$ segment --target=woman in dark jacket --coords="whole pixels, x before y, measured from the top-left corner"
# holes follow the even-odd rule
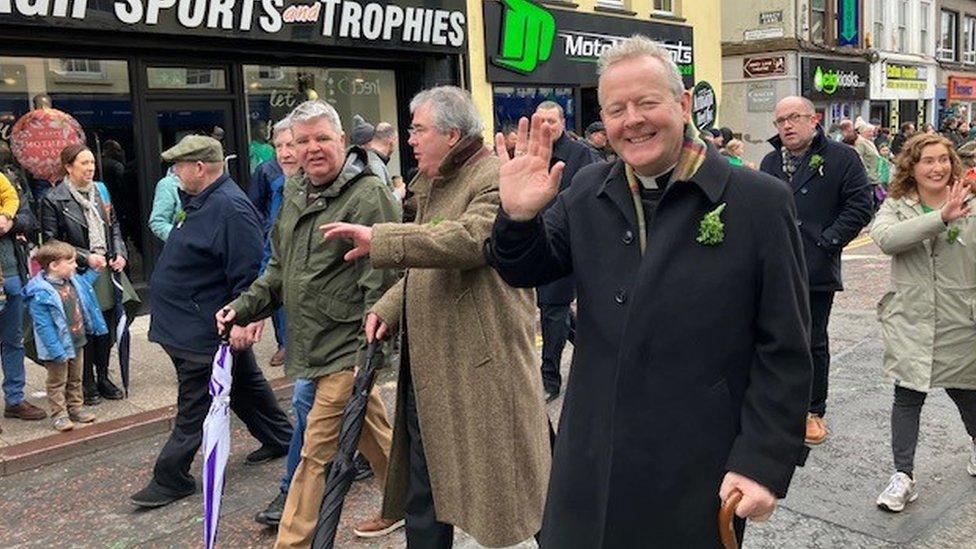
[[[121,273],[126,264],[126,250],[115,212],[103,194],[108,195],[102,183],[94,181],[95,163],[93,153],[83,143],[64,147],[60,156],[66,175],[61,183],[45,195],[40,204],[41,229],[45,240],[57,239],[73,245],[77,249],[79,270],[106,267],[94,284],[100,307],[108,320],[114,318],[115,296],[112,280],[112,272]],[[124,398],[123,392],[109,379],[108,367],[111,350],[115,337],[115,323],[109,321],[109,335],[90,337],[84,351],[83,388],[86,406],[97,404],[102,397],[113,400]]]

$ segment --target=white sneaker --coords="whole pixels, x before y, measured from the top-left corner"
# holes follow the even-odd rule
[[[976,439],[973,439],[971,446],[971,451],[969,459],[967,466],[967,472],[972,476],[976,476]]]
[[[906,504],[915,501],[918,497],[915,481],[906,474],[902,472],[896,472],[891,478],[889,483],[885,490],[880,494],[877,500],[877,505],[881,508],[893,512],[900,512],[905,508]]]

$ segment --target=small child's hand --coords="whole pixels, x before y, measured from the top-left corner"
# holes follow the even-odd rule
[[[104,255],[92,253],[88,257],[87,263],[89,267],[97,271],[100,271],[106,267],[107,263],[106,259]]]

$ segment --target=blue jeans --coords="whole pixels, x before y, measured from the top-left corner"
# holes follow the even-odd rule
[[[4,289],[7,300],[6,305],[0,313],[0,361],[2,361],[3,379],[2,387],[6,406],[10,407],[20,403],[24,398],[25,376],[25,352],[23,344],[23,322],[24,300],[22,293],[22,282],[18,274],[12,274],[5,277]]]
[[[301,451],[304,441],[304,434],[306,427],[308,414],[314,402],[316,385],[316,380],[304,379],[299,378],[295,381],[292,400],[292,406],[296,417],[286,462],[286,472],[282,478],[280,488],[281,492],[287,492],[296,469],[301,459]]]

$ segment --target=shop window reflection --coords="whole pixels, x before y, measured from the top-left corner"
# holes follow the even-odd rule
[[[338,110],[346,135],[350,135],[354,116],[358,114],[374,126],[380,122],[388,122],[398,129],[396,86],[394,72],[389,70],[335,69],[307,67],[244,65],[244,75],[249,143],[249,172],[253,172],[262,161],[274,156],[271,144],[271,130],[274,124],[289,114],[294,107],[305,100],[318,99],[329,102]],[[390,173],[400,173],[399,151],[395,151],[388,165]]]
[[[143,235],[141,208],[141,193],[136,156],[137,145],[133,129],[133,115],[127,62],[119,60],[68,58],[16,57],[0,56],[0,137],[8,146],[12,128],[17,120],[32,109],[34,100],[70,115],[80,124],[85,134],[87,144],[96,156],[96,179],[104,182],[109,190],[129,253],[129,272],[134,284],[144,282],[142,253]],[[15,163],[1,166],[7,174],[23,179],[37,199],[58,182],[45,180]]]

